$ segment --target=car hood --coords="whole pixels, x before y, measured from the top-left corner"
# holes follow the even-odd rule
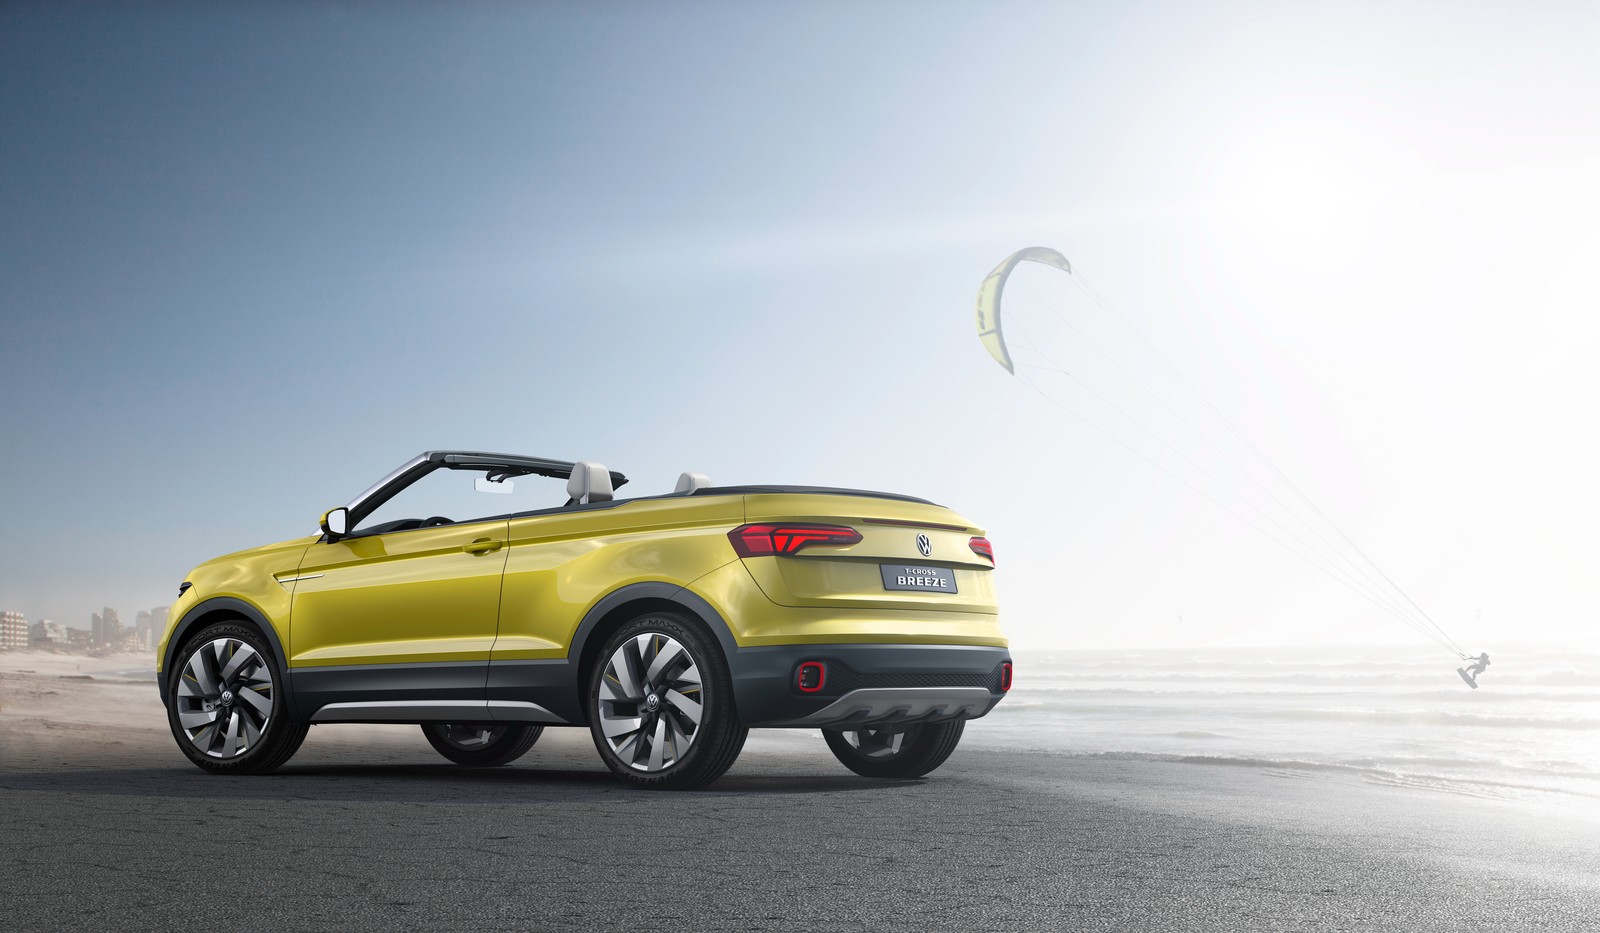
[[[320,539],[320,535],[303,537],[226,554],[204,562],[191,570],[185,579],[193,585],[193,596],[203,599],[221,595],[235,595],[247,599],[275,574],[291,573],[297,568],[306,549]]]
[[[319,540],[322,535],[314,535],[241,550],[216,557],[202,563],[195,568],[196,571],[203,571],[219,565],[232,564],[259,559],[270,559],[276,555],[292,556],[297,567],[299,557],[307,547]]]

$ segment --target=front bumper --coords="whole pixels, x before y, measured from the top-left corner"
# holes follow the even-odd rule
[[[828,728],[863,727],[978,718],[990,711],[1003,697],[1000,667],[1011,660],[1008,649],[988,646],[870,644],[775,646],[739,649],[730,660],[737,710],[743,725],[755,727]],[[796,685],[796,674],[802,662],[819,661],[827,666],[827,675],[819,692],[803,693]]]

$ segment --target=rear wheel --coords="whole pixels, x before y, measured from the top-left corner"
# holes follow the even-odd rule
[[[482,723],[448,724],[429,723],[421,725],[422,730],[429,743],[443,756],[456,764],[472,767],[490,767],[508,764],[525,754],[535,743],[542,733],[543,726]]]
[[[678,613],[648,613],[623,626],[604,646],[591,676],[587,696],[587,711],[595,746],[610,770],[632,786],[651,789],[686,789],[705,785],[724,774],[737,758],[749,731],[736,720],[729,667],[714,639],[695,621]]]
[[[854,731],[824,730],[824,736],[829,747],[841,763],[859,775],[878,778],[913,778],[922,776],[938,768],[954,751],[964,730],[965,720],[917,724],[898,729],[865,729]]]
[[[174,657],[172,668],[168,672],[168,723],[181,750],[194,764],[212,773],[257,774],[274,770],[288,760],[303,742],[309,726],[290,722],[282,686],[284,680],[268,643],[254,627],[233,622],[210,625],[188,640]]]

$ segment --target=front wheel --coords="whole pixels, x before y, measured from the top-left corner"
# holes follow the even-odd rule
[[[535,743],[542,733],[544,727],[535,725],[481,724],[449,724],[429,723],[421,726],[425,736],[434,749],[447,759],[457,764],[470,767],[492,767],[508,764],[525,754]]]
[[[748,732],[737,720],[728,665],[714,639],[695,621],[674,612],[648,613],[623,626],[606,643],[591,674],[587,695],[587,711],[595,746],[611,771],[630,785],[648,789],[686,789],[705,785],[724,774],[740,753]]]
[[[865,729],[854,731],[824,730],[826,742],[840,762],[859,775],[877,778],[913,778],[920,777],[938,768],[954,751],[964,730],[965,720],[918,724],[899,729]]]
[[[257,774],[275,770],[292,756],[306,737],[308,726],[290,721],[282,688],[283,676],[264,637],[251,626],[230,621],[209,626],[184,643],[168,672],[168,722],[181,750],[194,764],[212,773]]]

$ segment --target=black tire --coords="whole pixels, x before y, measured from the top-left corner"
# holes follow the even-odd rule
[[[624,782],[641,789],[690,789],[706,785],[723,775],[738,757],[749,730],[739,723],[734,704],[731,676],[726,659],[713,636],[697,620],[676,612],[651,612],[631,620],[609,638],[596,659],[584,697],[594,743],[607,767]],[[601,688],[612,659],[625,643],[649,635],[675,641],[686,651],[699,676],[698,700],[700,717],[685,751],[672,744],[673,762],[657,770],[642,770],[621,757],[604,734]],[[641,723],[673,717],[681,729],[689,724],[666,700],[652,713],[642,703],[636,704]],[[652,738],[639,739],[643,748]],[[657,645],[657,638],[650,638],[648,644]]]
[[[825,740],[839,761],[859,775],[876,778],[917,778],[936,770],[954,751],[964,731],[965,720],[911,725],[902,731],[898,750],[876,755],[865,753],[848,739],[844,731],[824,730]],[[879,735],[878,730],[862,730],[855,735],[868,734]]]
[[[429,723],[421,726],[423,733],[433,748],[446,758],[459,765],[471,767],[492,767],[510,764],[531,749],[542,733],[543,726],[486,723],[480,724],[451,724]],[[467,733],[473,734],[474,738],[466,738]]]
[[[264,774],[282,766],[297,751],[308,733],[309,725],[289,720],[284,674],[267,640],[251,625],[235,622],[221,622],[206,627],[188,639],[175,654],[171,668],[164,673],[167,679],[167,709],[169,726],[181,751],[198,767],[215,774]],[[257,700],[270,698],[270,709],[257,737],[242,752],[210,754],[197,745],[205,736],[206,726],[189,731],[179,717],[207,714],[203,707],[210,699],[198,695],[197,682],[184,683],[191,661],[202,663],[195,655],[220,641],[234,648],[230,656],[240,653],[239,645],[247,646],[260,659],[240,668],[235,677],[248,672],[253,682],[249,687]],[[236,716],[238,722],[256,715],[241,698],[238,713],[232,710],[232,700],[220,708],[218,721]],[[225,738],[215,726],[212,733],[213,742]],[[270,685],[264,692],[261,688],[263,679]],[[217,687],[227,686],[219,681]]]

